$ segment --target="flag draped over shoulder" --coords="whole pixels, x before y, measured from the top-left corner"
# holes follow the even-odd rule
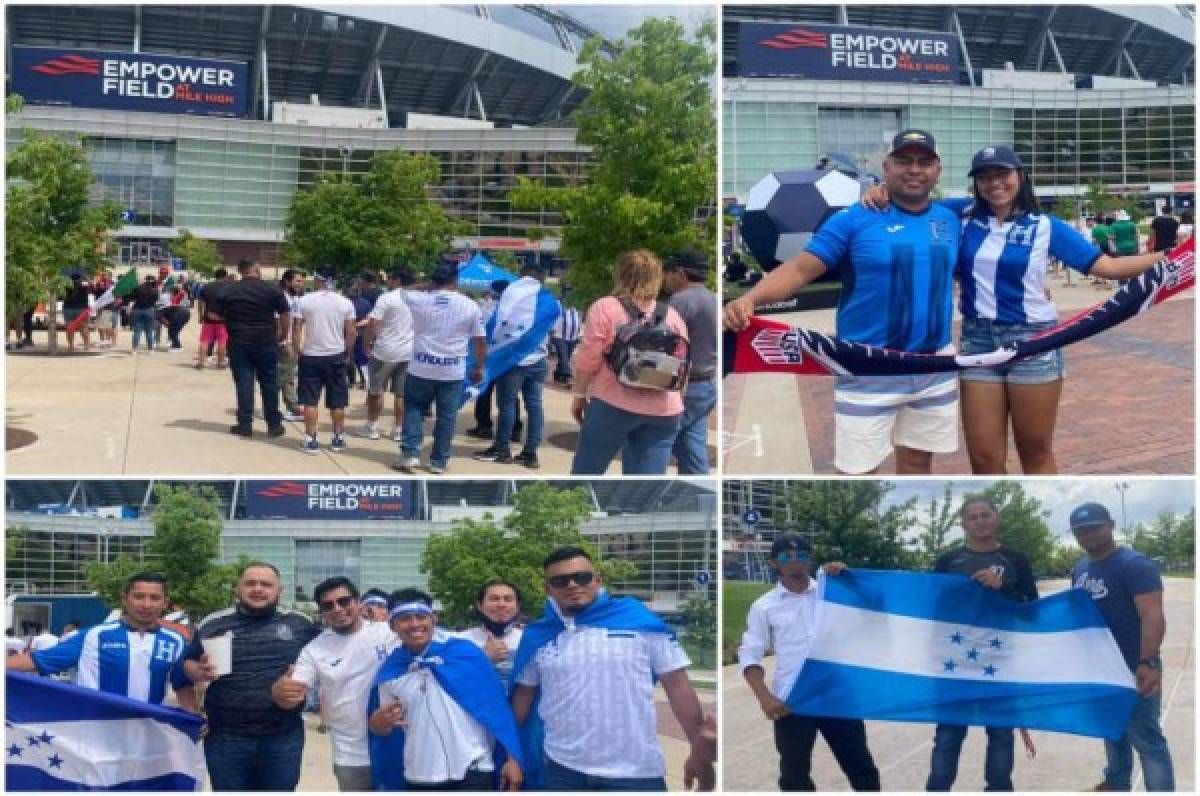
[[[133,790],[148,791],[201,790],[205,761],[197,739],[204,721],[194,714],[29,674],[8,671],[6,678],[5,733],[6,785],[8,791]]]
[[[105,292],[95,299],[94,303],[74,320],[65,327],[67,331],[73,333],[78,332],[87,322],[104,308],[114,303],[117,298],[121,298],[129,294],[136,288],[138,283],[136,269],[130,269],[115,283],[108,288]]]
[[[379,686],[406,674],[415,668],[428,668],[438,683],[455,702],[496,740],[497,771],[506,756],[511,756],[524,768],[517,728],[502,684],[486,655],[471,641],[459,638],[431,641],[421,656],[415,656],[403,646],[396,647],[377,673],[368,701],[368,717],[381,705]],[[388,736],[381,736],[368,732],[368,743],[374,790],[405,790],[404,763],[405,732],[396,727]]]
[[[748,328],[739,333],[725,332],[723,349],[726,373],[780,372],[807,375],[893,375],[948,372],[973,367],[991,367],[1037,355],[1087,338],[1107,330],[1194,286],[1194,240],[1190,238],[1166,254],[1156,265],[1126,283],[1108,300],[1061,323],[1035,337],[995,351],[977,355],[951,355],[917,354],[844,341],[822,333],[752,316]]]
[[[484,380],[478,385],[465,382],[463,403],[472,400],[490,384],[536,350],[548,336],[561,312],[561,307],[551,291],[533,279],[522,279],[507,286],[498,300],[494,311],[485,326],[488,351],[484,365]],[[474,348],[468,348],[467,379],[475,367]]]
[[[1136,701],[1134,680],[1108,628],[1087,591],[1070,589],[1030,603],[1018,603],[961,575],[851,570],[836,576],[820,575],[815,637],[812,650],[788,693],[787,703],[793,712],[806,715],[1048,730],[1116,740],[1123,734]]]

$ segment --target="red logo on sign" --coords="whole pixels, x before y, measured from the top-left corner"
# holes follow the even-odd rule
[[[265,497],[302,497],[306,495],[307,491],[305,486],[294,482],[284,481],[274,486],[260,491],[259,495]]]
[[[31,67],[32,71],[51,76],[61,76],[71,74],[99,75],[99,61],[95,59],[90,59],[80,55],[68,54]]]
[[[829,48],[828,38],[826,34],[807,30],[800,28],[796,28],[789,31],[759,42],[763,46],[780,50],[787,50],[807,47],[818,48]]]

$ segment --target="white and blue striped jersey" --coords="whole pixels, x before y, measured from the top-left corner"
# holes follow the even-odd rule
[[[161,626],[150,632],[139,632],[121,621],[104,623],[82,630],[51,648],[31,653],[39,674],[52,674],[76,668],[75,684],[155,704],[160,704],[164,701],[168,679],[175,689],[191,685],[181,666],[187,643],[178,631]]]
[[[1060,218],[1044,214],[1026,214],[1013,220],[1002,222],[987,213],[965,216],[958,259],[958,273],[961,289],[960,309],[963,317],[988,319],[1003,323],[1040,323],[1057,321],[1057,310],[1046,294],[1044,281],[1051,257],[1086,275],[1103,252]],[[959,205],[953,208],[965,213],[966,207]]]

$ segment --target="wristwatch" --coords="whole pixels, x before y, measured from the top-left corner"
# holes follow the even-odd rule
[[[1139,665],[1146,665],[1156,671],[1161,672],[1163,668],[1160,656],[1155,656],[1139,660]]]

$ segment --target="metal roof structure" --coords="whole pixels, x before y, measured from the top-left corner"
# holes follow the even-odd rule
[[[250,64],[252,118],[266,118],[271,102],[309,103],[314,94],[322,105],[341,107],[386,107],[393,127],[402,126],[405,112],[487,119],[500,126],[541,124],[563,119],[585,95],[570,82],[581,42],[596,33],[575,17],[538,6],[491,6],[199,5],[103,5],[7,6],[7,44],[139,52],[232,60]]]
[[[845,25],[956,33],[960,38],[964,84],[974,84],[970,71],[982,69],[1004,69],[1009,62],[1018,71],[1057,71],[1083,75],[1137,78],[1163,84],[1195,83],[1194,11],[1187,6],[1008,5],[999,3],[990,5],[726,5],[723,9],[723,71],[726,76],[735,76],[740,22],[784,22]]]

